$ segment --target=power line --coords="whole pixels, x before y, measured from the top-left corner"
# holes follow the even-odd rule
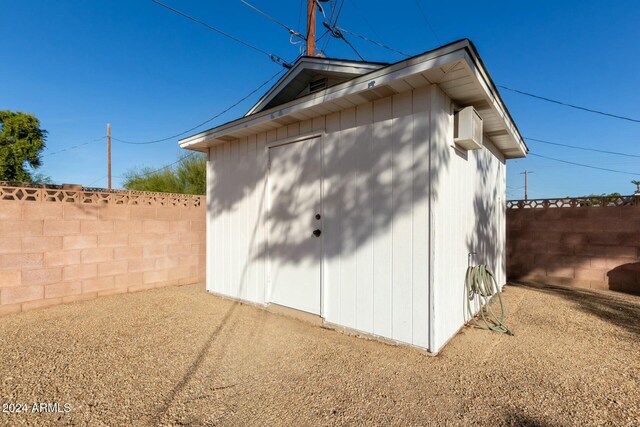
[[[363,57],[356,49],[347,39],[344,35],[340,30],[339,28],[331,25],[325,20],[324,22],[323,20],[323,26],[325,26],[330,32],[333,37],[343,40],[356,54],[362,61],[366,61]]]
[[[176,161],[159,168],[154,170],[146,171],[144,171],[140,174],[143,176],[148,176],[161,171],[169,168],[196,154],[196,152],[193,152],[181,157]]]
[[[291,68],[291,65],[279,56],[268,52],[258,47],[229,34],[185,13],[171,7],[157,0],[149,0],[158,5],[179,15],[203,26],[219,34],[245,46],[266,55],[272,61],[281,65],[286,68]]]
[[[104,176],[95,180],[88,184],[87,183],[87,187],[90,187],[95,184],[108,177],[107,175]]]
[[[295,36],[300,38],[306,41],[306,37],[297,31],[269,15],[255,6],[251,4],[244,0],[239,0],[244,4],[257,12],[266,18],[285,29],[289,32],[291,36]]]
[[[344,35],[345,34],[340,33],[340,35],[338,38],[344,41],[354,52],[362,61],[366,61],[364,58],[357,50],[353,45]]]
[[[623,156],[627,157],[640,158],[640,155],[638,155],[627,153],[612,151],[583,147],[572,145],[559,143],[532,138],[524,137],[528,141],[533,141],[541,143],[569,148],[581,150],[586,151],[590,151],[608,154],[615,155]]]
[[[374,44],[378,46],[407,57],[413,56],[402,51],[396,49],[385,44],[368,38],[364,36],[345,29],[342,27],[337,27],[341,32],[349,34],[368,42]]]
[[[571,104],[530,93],[515,89],[502,85],[496,85],[499,87],[506,90],[516,93],[552,103],[576,109],[619,119],[633,122],[640,123],[640,119],[637,119],[610,113],[605,112]]]
[[[320,10],[323,16],[323,25],[330,33],[335,38],[343,40],[354,52],[362,61],[366,61],[363,57],[344,35],[337,26],[337,20],[341,11],[343,2],[338,10],[335,23],[331,23],[330,19],[327,16],[324,9],[319,2],[315,1],[316,4]]]
[[[138,142],[118,139],[112,137],[113,140],[121,143],[135,145],[140,145],[153,144],[173,139],[191,132],[200,127],[214,120],[232,109],[250,97],[272,81],[275,78],[284,72],[283,68],[255,89],[233,104],[214,116],[189,129],[169,137],[155,140]]]
[[[640,173],[635,173],[626,171],[622,171],[613,169],[604,168],[596,166],[579,163],[564,160],[555,158],[533,153],[529,153],[530,156],[538,157],[559,162],[572,165],[599,170],[617,173],[630,175],[635,176],[640,176]]]
[[[59,154],[65,152],[73,150],[105,139],[108,137],[104,136],[100,138],[99,138],[83,143],[72,146],[67,147],[63,149],[53,152],[43,154],[42,157],[46,157]]]
[[[326,51],[327,49],[329,44],[333,38],[331,37],[327,37],[325,42],[321,49],[320,48],[320,52],[326,56]],[[332,33],[328,30],[326,30],[318,39],[317,41],[319,42],[328,35]]]
[[[359,5],[357,0],[352,0],[351,3],[358,11],[358,16],[367,26],[378,39],[382,38],[371,23],[366,17],[366,15],[363,11]]]
[[[420,13],[427,24],[427,25],[434,36],[436,40],[439,44],[443,44],[435,31],[420,2],[420,0],[414,0],[420,12]]]
[[[337,24],[345,2],[345,0],[342,0],[339,7],[337,5],[337,0],[336,1],[336,6],[338,9],[336,14],[335,15],[335,19],[333,19],[334,14],[332,13],[331,18],[334,20],[329,22],[333,22],[333,26],[336,26]],[[335,7],[334,10],[335,12]]]
[[[606,116],[634,122],[640,123],[640,119],[631,118],[588,108],[552,99],[498,84],[497,87],[523,95],[560,105]],[[403,55],[408,57],[412,56],[405,53],[380,42],[370,39],[366,37],[341,28],[338,28],[340,32],[347,33],[371,43],[377,45],[386,49]],[[415,2],[419,5],[418,0]],[[609,154],[616,154],[612,152]],[[529,139],[533,140],[535,139],[529,138]]]

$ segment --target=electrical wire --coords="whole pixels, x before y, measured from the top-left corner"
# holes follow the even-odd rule
[[[257,12],[274,23],[282,27],[288,31],[292,36],[298,37],[306,41],[306,37],[297,31],[269,15],[255,6],[251,4],[244,0],[239,0],[244,4]]]
[[[330,0],[331,14],[329,18],[330,21],[333,21],[337,7],[337,1],[335,0]]]
[[[46,157],[59,154],[65,152],[73,150],[105,139],[108,137],[106,136],[102,136],[104,137],[99,138],[83,143],[72,146],[67,147],[63,149],[53,152],[43,154],[42,157]]]
[[[298,17],[298,22],[297,27],[299,33],[301,25],[302,19],[302,13],[304,6],[304,0],[300,0],[300,5]]]
[[[260,85],[242,98],[212,117],[187,130],[165,138],[148,141],[137,142],[133,141],[124,140],[112,137],[112,140],[125,144],[136,145],[140,145],[153,144],[170,140],[189,133],[202,126],[214,120],[232,109],[253,95],[285,71],[282,69],[265,81]]]
[[[640,158],[640,155],[633,154],[613,151],[604,150],[591,148],[583,147],[572,145],[547,141],[534,138],[524,137],[525,140],[530,141],[569,148],[587,151],[597,152],[607,154],[636,158]]]
[[[512,88],[502,85],[496,85],[500,88],[516,93],[552,103],[563,106],[597,114],[610,117],[633,122],[640,123],[640,119],[633,118],[610,113],[605,112],[584,107],[552,99],[538,95]]]
[[[529,153],[530,156],[538,157],[563,163],[598,170],[611,172],[630,175],[635,176],[640,176],[640,173],[636,173],[606,168],[574,162],[551,157],[533,153]]]
[[[439,44],[443,44],[442,43],[431,23],[424,10],[421,5],[420,0],[414,0],[419,11],[436,40]]]
[[[364,22],[374,35],[374,36],[379,39],[383,39],[382,38],[376,30],[375,28],[367,18],[366,15],[360,6],[357,0],[352,0],[350,3],[356,8],[359,13],[357,14],[360,19]]]
[[[178,160],[164,166],[157,169],[152,170],[148,171],[144,171],[139,175],[145,176],[145,177],[156,173],[169,168],[196,154],[196,152],[192,152],[188,154],[179,158]]]
[[[99,182],[104,179],[108,178],[108,175],[106,175],[93,181],[86,186],[89,187],[90,187],[95,184]]]
[[[356,49],[347,39],[338,27],[333,26],[325,20],[323,22],[323,26],[328,29],[333,37],[339,39],[343,40],[356,54],[362,61],[366,61],[364,58]]]
[[[349,34],[368,42],[374,44],[378,46],[407,57],[411,57],[412,55],[396,49],[387,45],[368,38],[364,36],[345,29],[345,28],[341,27],[337,27],[341,32]]]
[[[345,1],[346,0],[342,0],[339,7],[337,5],[337,0],[336,3],[336,7],[338,7],[337,13],[335,13],[335,18],[329,22],[333,22],[333,26],[336,26],[343,8]],[[331,17],[333,18],[333,11]]]
[[[354,52],[362,61],[366,61],[364,57],[360,54],[354,46],[344,35],[345,34],[340,33],[340,35],[338,38],[344,41]]]
[[[336,18],[336,22],[332,24],[330,20],[327,16],[324,9],[318,1],[314,1],[321,12],[323,16],[323,25],[330,33],[334,38],[340,39],[344,41],[354,52],[362,61],[366,61],[353,45],[344,35],[337,26],[337,15]],[[337,13],[338,16],[341,10],[341,6]]]
[[[216,28],[205,22],[191,16],[181,11],[171,7],[157,0],[149,0],[154,3],[183,17],[201,25],[219,34],[256,51],[266,55],[269,59],[285,68],[290,68],[293,66],[277,55],[270,53],[256,46],[242,40],[223,31]]]
[[[329,44],[333,38],[331,37],[327,37],[325,36],[329,35],[331,31],[326,30],[318,39],[317,41],[318,43],[323,40],[326,37],[326,40],[325,39],[324,45],[320,48],[320,52],[324,55],[326,56],[326,52]]]

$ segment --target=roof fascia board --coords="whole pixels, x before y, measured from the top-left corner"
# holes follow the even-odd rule
[[[469,56],[464,47],[468,46],[468,42],[464,41],[447,46],[444,51],[434,51],[432,57],[427,54],[412,58],[366,74],[316,93],[286,103],[275,108],[244,117],[204,132],[186,138],[179,141],[181,147],[186,148],[192,145],[208,140],[212,140],[229,133],[246,128],[264,121],[269,121],[289,114],[298,110],[307,108],[348,95],[372,89],[371,83],[377,86],[411,75],[463,59],[470,60]]]

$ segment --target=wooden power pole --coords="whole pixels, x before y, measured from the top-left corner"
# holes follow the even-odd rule
[[[307,48],[306,55],[311,57],[315,56],[316,52],[316,7],[315,0],[307,0],[307,35],[306,44]]]
[[[525,201],[528,200],[528,177],[529,173],[532,173],[532,171],[525,170],[522,174],[524,174],[524,199]]]
[[[108,185],[108,190],[111,191],[112,187],[111,163],[111,129],[110,124],[107,124],[107,163]]]

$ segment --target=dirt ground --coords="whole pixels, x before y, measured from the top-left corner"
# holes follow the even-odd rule
[[[414,349],[351,336],[209,295],[198,285],[115,296],[0,318],[0,403],[28,404],[28,413],[1,413],[0,422],[6,425],[88,425],[92,426],[179,425],[276,425],[299,426],[332,425],[479,425],[580,426],[589,425],[640,426],[640,298],[615,294],[522,286],[506,286],[504,295],[509,310],[508,323],[517,334],[512,337],[466,327],[435,358]],[[69,413],[31,413],[33,404],[41,403],[71,404]]]

